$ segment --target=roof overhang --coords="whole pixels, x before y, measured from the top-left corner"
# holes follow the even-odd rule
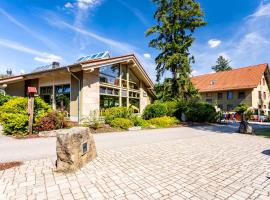
[[[1,85],[6,84],[8,84],[18,82],[24,80],[24,76],[15,76],[13,77],[6,78],[4,79],[0,79],[0,83]]]

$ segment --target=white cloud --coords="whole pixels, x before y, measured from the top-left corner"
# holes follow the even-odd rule
[[[73,8],[74,6],[71,2],[67,2],[64,6],[66,8]]]
[[[151,58],[151,55],[149,53],[145,53],[144,55],[143,53],[144,58],[148,58],[147,59]]]
[[[40,62],[47,63],[58,62],[62,60],[63,59],[59,56],[58,56],[51,54],[44,53],[43,55],[34,57],[34,60]]]
[[[25,25],[16,19],[10,14],[4,10],[5,9],[0,8],[0,14],[4,15],[4,16],[14,24],[22,29],[28,33],[35,38],[39,40],[44,44],[49,47],[53,49],[55,49],[57,48],[55,44],[46,37],[45,36],[35,32],[30,28]]]
[[[37,50],[26,47],[22,45],[9,40],[1,39],[0,37],[0,46],[2,46],[19,51],[30,54],[31,55],[35,55],[34,60],[45,63],[49,63],[55,61],[61,61],[62,59],[61,57],[53,54]]]
[[[95,6],[99,4],[101,1],[102,0],[77,0],[77,3],[76,3],[79,8],[84,10]]]
[[[270,15],[270,3],[265,4],[262,2],[258,8],[255,12],[255,13],[252,14],[251,17],[259,17],[266,16]]]
[[[20,72],[20,74],[25,74],[25,70],[21,69]]]
[[[191,75],[191,76],[195,76],[198,75],[198,71],[196,70],[192,70]]]
[[[214,39],[210,39],[208,42],[208,46],[209,44],[210,48],[214,48],[218,47],[221,43],[221,40]]]

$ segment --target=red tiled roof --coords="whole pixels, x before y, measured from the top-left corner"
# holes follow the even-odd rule
[[[262,76],[268,67],[268,64],[260,64],[258,65],[241,68],[236,69],[228,71],[214,73],[212,74],[207,74],[194,77],[191,78],[192,81],[196,88],[201,92],[221,91],[228,90],[243,89],[247,89],[254,88],[258,86],[261,80]]]

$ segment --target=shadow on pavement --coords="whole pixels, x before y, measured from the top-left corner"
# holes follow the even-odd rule
[[[266,149],[268,150],[265,150],[261,152],[262,154],[270,156],[270,149]]]
[[[209,131],[219,133],[228,133],[230,134],[237,133],[239,125],[238,124],[238,123],[233,124],[227,123],[229,124],[219,124],[203,125],[189,125],[189,127],[197,130],[205,131]]]

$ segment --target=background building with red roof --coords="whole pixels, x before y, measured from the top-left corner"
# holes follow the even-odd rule
[[[270,104],[269,93],[270,74],[269,71],[268,64],[261,64],[257,65],[251,66],[230,70],[230,71],[219,72],[192,77],[192,81],[195,86],[199,91],[202,97],[202,100],[212,104],[216,105],[220,108],[225,111],[233,111],[238,104],[246,104],[251,107],[255,109],[257,115],[268,115],[269,111],[269,102]]]

